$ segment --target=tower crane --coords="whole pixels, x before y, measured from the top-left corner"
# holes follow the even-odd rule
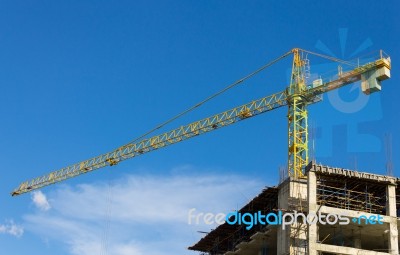
[[[108,166],[113,166],[123,161],[188,139],[238,122],[284,106],[288,106],[288,174],[294,178],[303,178],[306,165],[308,164],[308,115],[307,106],[319,101],[320,96],[325,93],[361,80],[361,89],[367,95],[381,90],[381,81],[390,78],[391,62],[390,57],[381,50],[378,58],[362,65],[356,64],[298,48],[295,48],[270,63],[272,64],[288,56],[293,55],[291,76],[289,86],[283,91],[261,98],[204,119],[185,125],[164,133],[129,143],[112,151],[49,173],[45,175],[23,182],[12,192],[12,196],[20,195],[58,182]],[[307,71],[309,63],[304,54],[312,54],[345,64],[352,65],[352,69],[345,72],[340,68],[336,76],[332,79],[325,81],[318,79],[307,85]],[[239,83],[269,66],[268,64],[245,78],[238,81]]]

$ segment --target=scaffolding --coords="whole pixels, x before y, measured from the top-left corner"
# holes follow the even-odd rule
[[[317,203],[320,205],[325,205],[331,207],[377,214],[386,214],[386,185],[375,182],[371,182],[358,180],[356,181],[346,178],[340,178],[327,175],[317,175]]]

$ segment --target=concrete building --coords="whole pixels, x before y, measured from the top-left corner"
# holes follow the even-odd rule
[[[368,255],[399,254],[398,217],[400,206],[400,197],[395,196],[400,193],[397,186],[400,182],[399,178],[319,165],[313,162],[308,165],[306,172],[307,178],[298,179],[288,178],[276,187],[265,188],[259,195],[237,212],[242,214],[247,213],[253,214],[260,212],[264,215],[271,215],[302,213],[307,217],[297,216],[297,223],[286,225],[284,230],[281,224],[257,224],[248,230],[245,224],[232,224],[224,223],[209,233],[189,249],[199,251],[203,254],[246,255],[302,255],[349,254]],[[324,220],[313,224],[315,218],[321,218]]]

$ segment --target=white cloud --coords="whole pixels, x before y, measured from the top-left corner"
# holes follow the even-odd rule
[[[24,231],[23,227],[19,225],[15,224],[13,220],[10,220],[9,222],[8,220],[6,224],[1,224],[0,227],[0,233],[4,234],[8,234],[12,235],[16,237],[20,237],[23,235]]]
[[[24,216],[27,229],[50,241],[63,242],[69,246],[69,254],[78,255],[106,254],[113,255],[123,255],[130,254],[137,255],[188,254],[187,247],[198,241],[203,235],[199,234],[197,230],[208,231],[216,226],[198,225],[188,225],[188,213],[191,208],[196,208],[196,212],[210,212],[214,213],[227,212],[239,208],[263,188],[262,184],[242,176],[224,176],[220,175],[192,176],[177,175],[173,176],[136,176],[132,175],[106,183],[85,184],[72,187],[63,185],[58,187],[56,191],[48,194],[52,202],[52,210],[45,214],[38,212]]]
[[[35,191],[33,192],[31,197],[33,202],[36,207],[43,211],[48,211],[51,207],[48,201],[46,196],[39,190],[40,191]]]

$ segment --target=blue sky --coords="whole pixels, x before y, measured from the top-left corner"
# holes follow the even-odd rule
[[[187,225],[187,211],[194,207],[203,212],[224,212],[241,207],[266,185],[275,185],[278,180],[278,167],[287,164],[287,130],[286,109],[280,109],[237,124],[125,162],[115,167],[103,169],[44,189],[40,192],[12,198],[9,194],[20,182],[107,151],[134,139],[157,125],[242,77],[274,58],[295,47],[348,59],[382,49],[392,58],[392,79],[383,82],[383,91],[367,98],[359,94],[358,84],[324,96],[323,102],[309,107],[310,119],[316,130],[316,159],[323,164],[385,174],[384,133],[393,133],[393,160],[395,175],[399,175],[398,94],[399,25],[395,16],[400,4],[395,0],[382,3],[375,0],[362,5],[349,1],[175,1],[0,1],[0,111],[2,118],[0,133],[2,164],[0,179],[0,244],[3,254],[113,254],[195,254],[185,250],[203,236],[196,231],[208,231],[210,226]],[[164,131],[285,89],[292,60],[287,59],[260,75],[165,128]],[[324,60],[312,58],[311,71],[314,78],[326,71],[336,70],[337,66]]]

